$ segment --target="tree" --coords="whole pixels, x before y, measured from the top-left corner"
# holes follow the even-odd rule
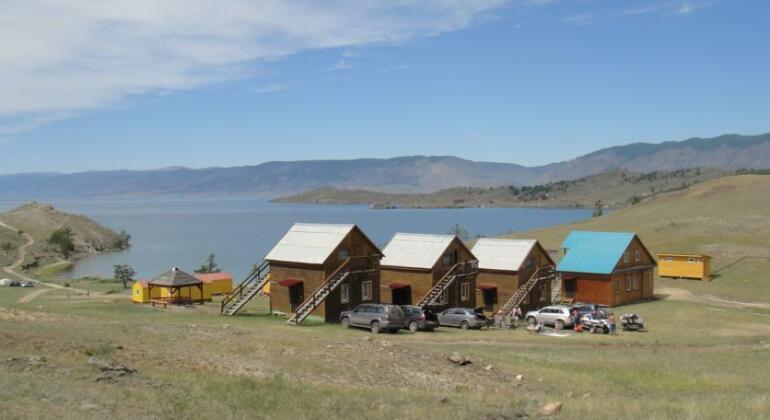
[[[127,289],[129,283],[133,282],[133,278],[136,273],[133,268],[128,265],[114,265],[114,279],[117,281],[122,282],[124,289]]]
[[[603,208],[604,206],[601,200],[597,200],[594,207],[593,217],[599,217],[603,215]]]
[[[217,273],[221,272],[221,268],[220,270],[215,260],[215,254],[212,253],[206,258],[205,262],[201,267],[194,271],[197,273]]]
[[[125,230],[121,230],[117,238],[114,243],[113,247],[121,250],[129,248],[130,246],[131,235],[126,232]]]
[[[68,228],[60,228],[52,233],[48,240],[49,244],[53,245],[62,256],[67,260],[75,250],[73,239],[74,233]]]
[[[635,205],[641,202],[642,201],[642,197],[638,195],[633,195],[635,196],[632,196],[630,200],[629,200],[632,205]]]
[[[457,236],[460,240],[465,241],[467,241],[470,237],[470,235],[467,229],[462,225],[458,223],[456,223],[450,230],[448,233]]]

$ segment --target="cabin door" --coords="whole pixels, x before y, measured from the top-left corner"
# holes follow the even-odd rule
[[[483,302],[484,311],[489,313],[494,312],[495,308],[495,304],[497,304],[497,288],[491,288],[482,290]]]
[[[289,298],[291,311],[292,313],[296,311],[296,308],[304,302],[304,290],[303,283],[299,283],[289,287]]]
[[[568,278],[563,280],[563,285],[565,297],[570,298],[574,298],[577,291],[577,278]]]
[[[397,305],[411,305],[411,287],[407,286],[408,287],[403,287],[391,289],[392,297],[392,301],[391,299],[392,304]]]

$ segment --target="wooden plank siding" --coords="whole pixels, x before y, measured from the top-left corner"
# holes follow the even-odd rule
[[[393,303],[392,297],[393,291],[390,287],[393,283],[409,284],[411,304],[417,304],[430,290],[456,263],[470,261],[476,259],[459,239],[455,238],[430,270],[405,267],[382,266],[380,270],[381,294],[382,303]],[[448,304],[441,307],[462,307],[473,308],[476,301],[476,275],[472,275],[459,278],[448,288]],[[469,294],[466,300],[461,299],[461,289],[463,283],[467,283]],[[447,255],[451,256],[449,264],[444,264],[444,258]]]
[[[523,284],[531,278],[537,268],[541,266],[553,266],[554,264],[548,253],[539,244],[533,247],[518,271],[507,271],[484,269],[480,269],[476,280],[477,287],[490,286],[495,286],[497,291],[496,301],[491,311],[485,308],[485,312],[494,312],[508,301],[519,288]],[[544,289],[539,286],[535,287],[520,307],[524,312],[541,308],[550,304],[551,284],[546,282]],[[482,290],[477,290],[477,308],[485,307]]]
[[[584,302],[615,306],[635,301],[653,298],[654,289],[653,279],[655,260],[637,237],[632,240],[611,274],[599,274],[562,272],[562,297],[570,298],[577,302]],[[573,286],[575,291],[570,291]]]
[[[304,293],[303,300],[308,298],[324,283],[328,276],[334,273],[346,259],[346,255],[352,257],[375,256],[378,265],[381,257],[381,251],[373,244],[367,238],[358,228],[354,228],[341,242],[322,265],[291,263],[276,261],[270,261],[271,291],[271,309],[289,315],[293,312],[290,300],[290,288],[280,285],[281,281],[290,279],[303,281],[302,287]],[[372,298],[365,302],[379,302],[379,283],[380,279],[379,270],[375,270],[370,273],[360,273],[352,274],[343,284],[347,284],[349,289],[349,297],[348,302],[342,303],[340,293],[342,285],[329,294],[324,303],[313,311],[312,315],[324,318],[328,322],[338,322],[340,311],[351,309],[364,302],[362,295],[362,283],[368,280],[372,282]],[[342,250],[346,251],[345,255],[339,254]]]

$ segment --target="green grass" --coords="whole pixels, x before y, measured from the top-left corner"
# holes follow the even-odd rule
[[[218,315],[219,301],[196,307],[161,309],[134,304],[127,298],[67,296],[67,290],[50,291],[23,305],[19,300],[36,289],[0,288],[0,412],[4,418],[272,418],[282,419],[351,418],[433,418],[454,419],[535,416],[540,405],[557,400],[565,404],[559,418],[666,419],[770,419],[770,382],[766,373],[770,362],[770,309],[713,302],[711,298],[770,303],[766,260],[753,260],[723,271],[713,282],[657,279],[657,290],[684,289],[693,294],[689,300],[662,299],[615,308],[615,313],[634,312],[645,318],[649,331],[612,336],[583,334],[566,337],[533,336],[523,331],[463,331],[443,327],[434,333],[372,334],[314,321],[300,327],[286,326],[285,319],[267,314],[267,300],[260,298],[249,304],[240,316],[225,318]],[[558,227],[521,234],[539,238],[550,248],[557,246],[569,228],[635,230],[654,251],[714,253],[716,269],[744,255],[768,252],[770,225],[766,211],[770,190],[762,178],[742,178],[717,181],[573,226]],[[97,367],[89,358],[125,364],[139,372],[111,383],[96,383]],[[475,362],[462,368],[451,364],[445,358],[456,350],[469,356]],[[111,286],[92,279],[72,286],[95,289]],[[47,364],[39,366],[26,362],[28,356],[46,356]]]

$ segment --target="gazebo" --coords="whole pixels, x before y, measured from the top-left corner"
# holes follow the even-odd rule
[[[149,296],[155,296],[152,292],[154,288],[160,288],[159,298],[157,299],[165,303],[183,304],[194,303],[203,303],[205,299],[204,292],[204,286],[202,281],[174,266],[172,269],[148,282],[148,286]]]

